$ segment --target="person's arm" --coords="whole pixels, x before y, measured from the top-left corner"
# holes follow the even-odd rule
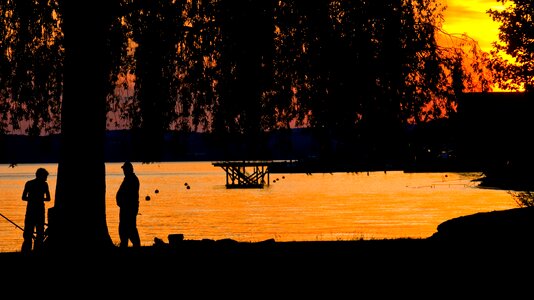
[[[51,198],[49,188],[48,183],[46,183],[46,187],[44,201],[50,201]]]
[[[22,195],[22,199],[23,201],[27,201],[28,199],[28,182],[26,182],[24,186],[23,192]]]

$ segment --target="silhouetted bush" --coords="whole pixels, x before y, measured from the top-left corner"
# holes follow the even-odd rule
[[[519,207],[534,207],[534,192],[528,191],[517,192],[513,192],[509,191],[508,193],[510,194]]]

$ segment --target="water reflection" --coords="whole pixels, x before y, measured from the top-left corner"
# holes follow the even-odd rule
[[[513,208],[518,206],[506,191],[477,188],[477,183],[472,181],[481,175],[477,173],[412,173],[394,172],[303,174],[271,174],[271,184],[262,189],[225,189],[225,171],[207,162],[167,162],[150,164],[133,163],[141,184],[140,192],[141,200],[138,228],[143,245],[152,245],[156,236],[166,241],[169,234],[182,233],[186,239],[218,239],[229,238],[241,241],[259,241],[272,238],[280,241],[339,240],[395,238],[401,237],[424,238],[434,233],[438,224],[452,218],[478,212]],[[48,180],[53,198],[55,194],[57,164],[26,164],[10,168],[6,165],[0,165],[0,189],[2,190],[0,212],[19,224],[23,224],[25,204],[20,198],[24,181],[32,177],[36,168],[42,166],[51,171]],[[107,163],[106,168],[106,210],[109,232],[114,242],[118,244],[118,209],[113,198],[122,178],[121,163]],[[18,251],[22,240],[22,232],[4,219],[0,219],[1,244],[0,251]]]

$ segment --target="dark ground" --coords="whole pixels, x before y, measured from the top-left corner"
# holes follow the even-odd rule
[[[513,299],[527,297],[534,292],[534,248],[531,244],[534,220],[534,209],[523,208],[465,216],[442,223],[434,236],[424,239],[365,240],[321,242],[278,242],[271,240],[255,243],[244,243],[231,240],[187,240],[170,243],[161,242],[138,249],[116,249],[99,255],[75,251],[59,254],[30,253],[0,253],[3,292],[10,294],[17,293],[21,296],[65,297],[82,298],[134,298],[147,297],[151,299],[171,298],[200,299],[212,298],[283,299],[323,298],[327,299],[352,298],[379,299],[400,298],[404,299],[423,298],[427,299],[464,298],[472,299],[497,298]]]

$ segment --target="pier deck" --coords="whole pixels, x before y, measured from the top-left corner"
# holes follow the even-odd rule
[[[272,163],[272,161],[222,161],[211,163],[215,166],[220,167],[226,172],[226,188],[263,188],[265,184],[269,185],[269,167]]]

